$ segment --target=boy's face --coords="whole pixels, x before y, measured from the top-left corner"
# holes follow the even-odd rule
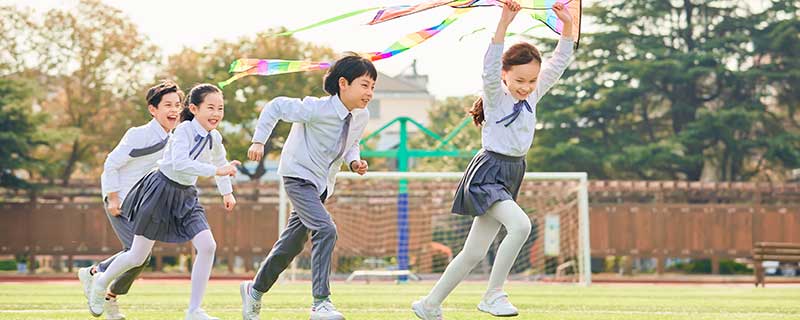
[[[359,109],[365,109],[373,97],[375,81],[366,74],[354,79],[350,84],[344,77],[339,77],[339,84],[340,90],[339,95],[341,100],[348,110]]]
[[[165,131],[171,131],[177,126],[179,119],[179,115],[182,108],[180,96],[175,91],[162,96],[161,100],[157,107],[150,105],[148,107],[149,112]]]
[[[198,105],[190,104],[190,111],[194,114],[195,118],[203,128],[209,131],[216,129],[219,124],[222,120],[224,116],[224,109],[223,98],[220,93],[213,92],[206,95],[203,101]]]

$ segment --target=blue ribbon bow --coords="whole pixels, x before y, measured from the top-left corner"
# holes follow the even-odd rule
[[[495,122],[498,124],[503,122],[509,120],[504,126],[507,127],[517,119],[521,112],[523,106],[528,110],[526,111],[533,113],[532,109],[526,100],[520,100],[514,104],[513,111],[511,114],[507,115],[501,119]]]

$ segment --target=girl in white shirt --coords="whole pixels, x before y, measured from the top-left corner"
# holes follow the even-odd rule
[[[509,0],[504,3],[502,14],[496,32],[484,58],[483,87],[483,96],[476,101],[471,112],[475,123],[482,127],[482,149],[470,162],[456,192],[452,211],[457,214],[475,216],[473,224],[462,251],[454,258],[428,296],[413,303],[411,307],[418,317],[425,320],[442,319],[441,303],[449,294],[485,256],[501,226],[505,227],[507,234],[500,245],[491,273],[487,291],[478,306],[479,310],[495,316],[515,316],[519,312],[508,300],[503,286],[511,267],[530,232],[531,224],[527,215],[515,201],[526,169],[525,156],[532,144],[536,122],[535,111],[536,103],[551,88],[564,72],[572,55],[573,41],[568,35],[572,35],[572,16],[561,2],[554,4],[552,9],[564,25],[562,36],[551,59],[543,64],[538,49],[527,43],[514,44],[503,54],[503,42],[507,28],[521,8],[517,2]]]
[[[130,250],[119,256],[93,284],[89,300],[90,311],[96,315],[103,314],[103,298],[109,282],[124,272],[142,263],[150,253],[156,241],[179,243],[191,241],[198,252],[191,273],[192,290],[186,320],[217,319],[208,315],[200,307],[212,268],[216,245],[205,215],[205,211],[198,199],[195,184],[198,176],[215,176],[218,189],[223,198],[225,209],[231,211],[236,203],[232,190],[230,177],[235,175],[239,161],[227,162],[221,135],[216,129],[225,114],[221,89],[209,84],[200,84],[192,88],[187,98],[186,106],[181,113],[181,123],[176,128],[165,149],[163,158],[157,162],[159,169],[148,174],[134,186],[122,204],[122,215],[134,222],[134,240]]]

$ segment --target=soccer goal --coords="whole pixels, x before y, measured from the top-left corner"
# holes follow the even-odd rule
[[[461,176],[462,172],[370,172],[364,176],[341,172],[337,177],[335,196],[325,204],[336,222],[339,236],[334,253],[332,270],[334,278],[351,280],[394,279],[401,281],[437,278],[452,258],[461,251],[473,218],[451,214],[453,195]],[[571,282],[586,285],[591,285],[587,173],[532,173],[526,173],[517,202],[528,215],[532,223],[532,231],[512,268],[510,279],[515,280]],[[473,270],[468,279],[488,279],[497,246],[506,234],[502,227],[486,256]],[[286,275],[289,279],[308,278],[310,273],[310,242],[296,261]],[[283,228],[292,207],[281,188],[279,228]]]

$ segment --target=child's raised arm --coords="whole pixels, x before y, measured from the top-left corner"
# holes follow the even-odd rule
[[[535,93],[538,102],[545,93],[556,83],[568,66],[573,53],[572,24],[572,16],[563,3],[557,3],[553,5],[553,10],[564,25],[561,37],[552,55],[547,61],[543,63],[539,76]]]
[[[503,2],[503,8],[500,19],[497,26],[495,34],[493,38],[493,43],[498,44],[502,44],[504,40],[507,30],[507,28],[514,19],[517,14],[521,9],[519,3],[513,0],[507,0]]]
[[[502,89],[501,85],[502,81],[502,58],[504,38],[507,31],[507,27],[513,20],[521,8],[517,2],[512,0],[504,1],[503,10],[494,37],[484,57],[484,62],[482,78],[483,82],[484,101],[483,105],[484,111],[493,107],[495,98],[502,94]]]

